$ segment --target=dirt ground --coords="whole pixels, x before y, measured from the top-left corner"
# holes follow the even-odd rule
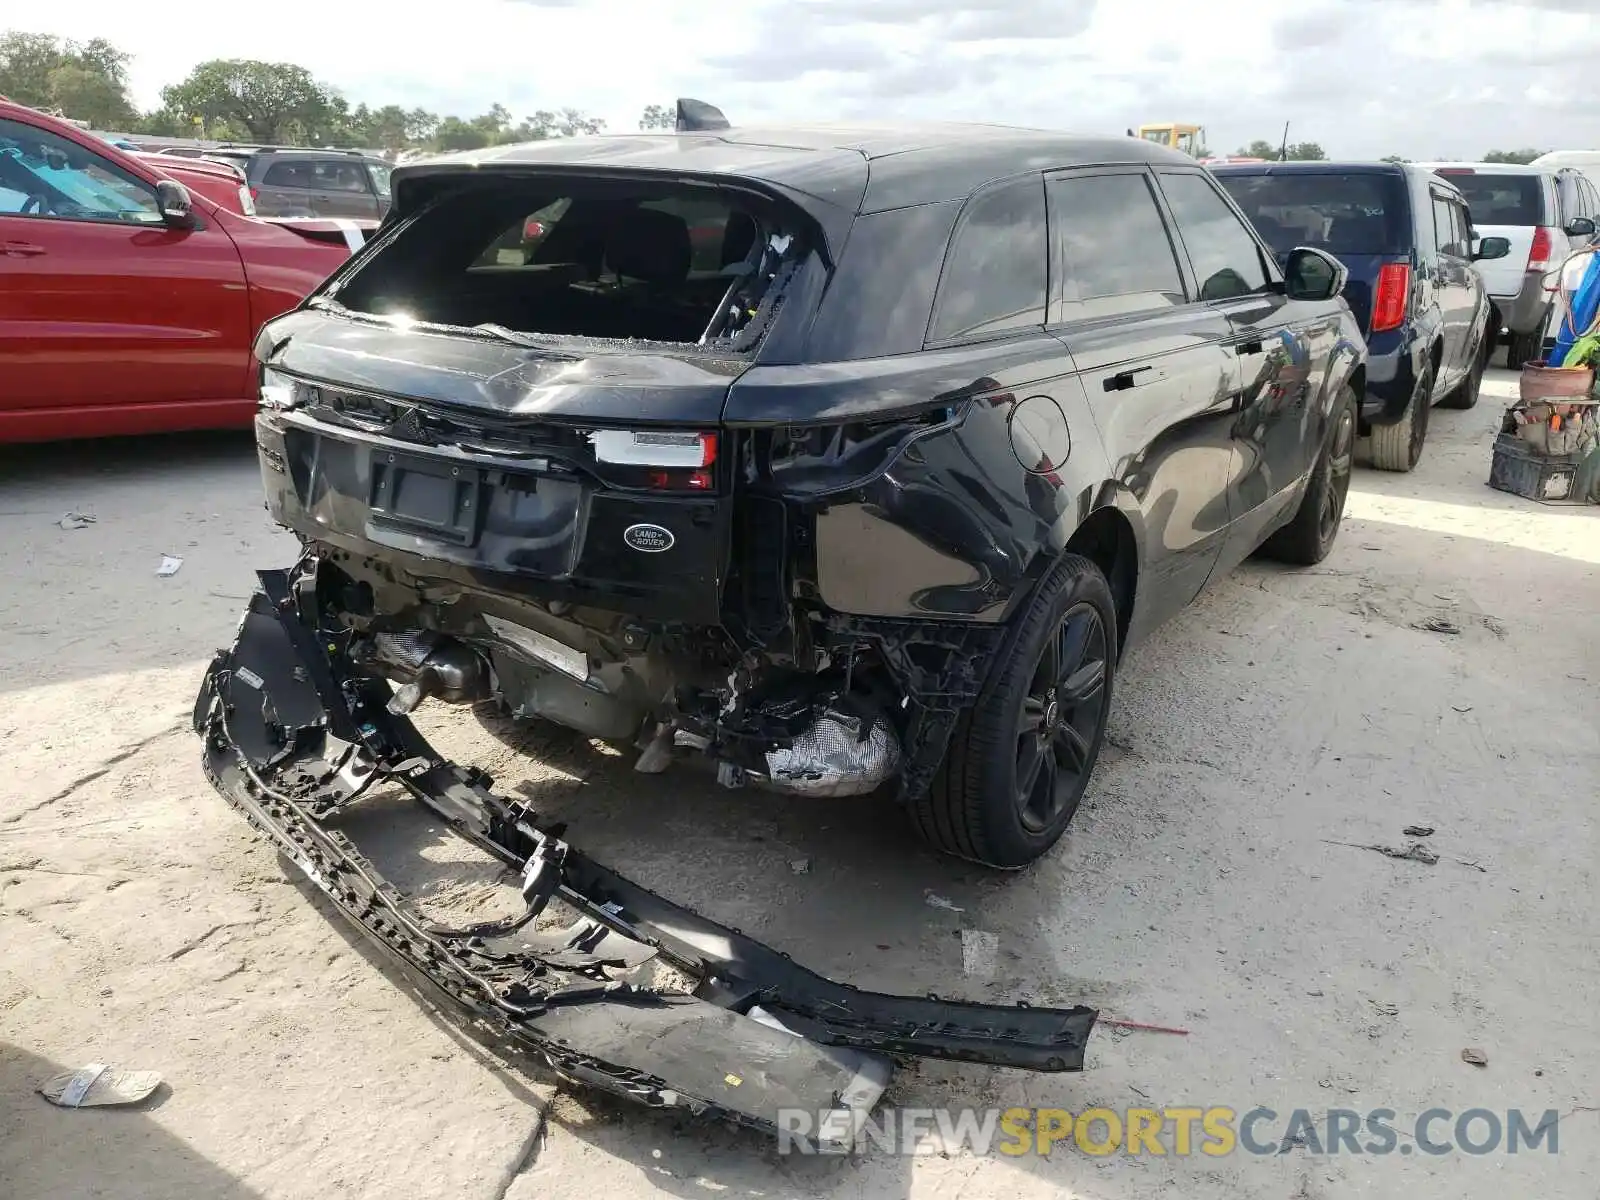
[[[308,1198],[789,1197],[871,1200],[995,1197],[1594,1198],[1600,1158],[1593,1080],[1600,1058],[1600,974],[1596,952],[1600,509],[1540,506],[1486,488],[1490,440],[1514,378],[1495,370],[1476,411],[1435,411],[1424,463],[1409,477],[1358,470],[1336,553],[1309,572],[1247,564],[1136,652],[1122,669],[1108,751],[1071,835],[1035,869],[1002,878],[941,859],[915,844],[892,807],[722,791],[694,771],[639,777],[626,759],[572,737],[487,731],[467,712],[429,715],[447,748],[531,796],[600,859],[841,979],[879,989],[1098,1005],[1106,1016],[1187,1028],[1188,1036],[1097,1029],[1083,1074],[1050,1077],[937,1065],[901,1071],[890,1094],[901,1105],[1307,1108],[1395,1109],[1400,1127],[1428,1108],[1560,1111],[1559,1153],[1415,1155],[1372,1155],[1090,1156],[1065,1143],[1046,1157],[863,1154],[843,1161],[780,1157],[769,1139],[612,1103],[494,1060],[383,970],[204,783],[187,719],[204,661],[231,633],[257,567],[287,563],[292,542],[265,519],[249,440],[226,435],[24,450],[0,459],[0,1197]],[[93,1061],[160,1071],[167,1084],[140,1109],[57,1110],[33,1092],[45,1077]],[[484,874],[395,805],[363,816],[400,865],[471,893]],[[1433,825],[1437,865],[1387,858],[1362,845],[1404,845],[1409,824]],[[994,935],[993,970],[963,974],[962,931]],[[71,509],[97,519],[76,531],[56,524]],[[175,576],[156,576],[163,554],[184,559]],[[1488,1066],[1463,1063],[1464,1047],[1482,1048]]]

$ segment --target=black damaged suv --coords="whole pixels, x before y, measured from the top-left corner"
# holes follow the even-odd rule
[[[396,169],[385,229],[299,308],[263,329],[259,448],[270,509],[307,547],[292,576],[301,616],[320,636],[300,641],[339,668],[394,682],[391,717],[427,700],[482,701],[640,747],[638,769],[656,772],[682,751],[709,753],[723,782],[820,797],[867,793],[895,779],[915,827],[943,850],[1001,868],[1026,865],[1056,842],[1077,808],[1102,743],[1119,655],[1252,551],[1312,564],[1330,552],[1343,510],[1366,360],[1360,330],[1342,298],[1345,268],[1315,248],[1275,258],[1214,180],[1188,157],[1143,142],[986,127],[744,129],[551,141],[448,157]]]

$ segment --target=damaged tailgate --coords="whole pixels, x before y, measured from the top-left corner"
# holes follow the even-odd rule
[[[440,759],[409,721],[387,711],[388,686],[361,676],[340,650],[343,633],[320,628],[312,586],[292,571],[263,572],[231,648],[219,652],[207,672],[194,712],[208,776],[223,796],[279,847],[368,937],[452,999],[499,1040],[511,1039],[569,1078],[655,1106],[680,1105],[773,1132],[783,1111],[866,1113],[889,1078],[890,1056],[922,1056],[1054,1072],[1080,1070],[1095,1011],[981,1004],[871,993],[825,979],[770,948],[633,884],[563,842],[559,827],[543,828],[528,806],[496,795],[487,776]],[[448,930],[431,923],[328,818],[355,803],[379,780],[397,782],[455,831],[517,873],[527,909],[501,922]],[[688,983],[681,990],[636,982],[640,966],[656,960]],[[578,914],[566,928],[543,928],[538,919],[554,901]]]

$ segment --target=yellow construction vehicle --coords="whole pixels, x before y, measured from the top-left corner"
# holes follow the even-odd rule
[[[1205,134],[1203,126],[1182,123],[1142,124],[1133,136],[1178,150],[1197,158],[1205,154]]]

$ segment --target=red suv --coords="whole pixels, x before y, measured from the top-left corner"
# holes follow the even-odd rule
[[[251,346],[261,323],[291,308],[348,256],[374,224],[345,221],[272,222],[253,219],[191,192],[164,169],[34,109],[0,100],[0,443],[250,425],[257,402]]]

